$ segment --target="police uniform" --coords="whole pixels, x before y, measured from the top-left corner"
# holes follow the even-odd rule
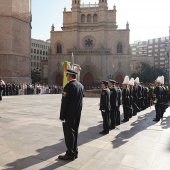
[[[77,140],[79,124],[81,115],[83,98],[83,94],[84,88],[82,84],[75,79],[74,79],[65,85],[62,96],[61,106],[60,115],[60,120],[64,121],[63,124],[63,128],[65,140],[66,145],[67,149],[65,157],[63,156],[59,156],[59,159],[70,159],[74,160],[74,158],[77,158],[78,153],[77,144]],[[77,72],[73,70],[67,69],[67,73],[70,74],[77,74]]]
[[[154,90],[153,96],[155,103],[156,118],[153,119],[153,121],[159,121],[161,117],[161,110],[162,96],[162,87],[161,89],[160,85],[157,85]]]
[[[113,80],[109,80],[112,85],[109,89],[110,89],[110,104],[111,108],[110,113],[110,129],[115,129],[117,116],[118,99],[117,98],[117,90],[115,86],[113,85],[117,82]]]
[[[120,88],[121,87],[117,87],[117,94],[118,106],[115,108],[117,108],[116,115],[116,125],[120,125],[120,106],[122,102],[121,103],[122,97],[122,92]],[[117,85],[119,85],[119,82],[116,82]]]
[[[110,91],[108,87],[106,86],[108,86],[108,82],[106,81],[102,81],[103,84],[105,84],[105,88],[103,88],[101,93],[100,100],[100,106],[99,110],[101,110],[101,112],[103,120],[103,131],[99,132],[101,134],[108,134],[109,132],[109,120],[110,104]]]
[[[0,101],[2,101],[2,95],[4,88],[2,84],[0,84]]]

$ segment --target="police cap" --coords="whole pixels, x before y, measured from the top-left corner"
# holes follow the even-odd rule
[[[67,69],[67,72],[65,73],[70,74],[76,75],[77,73],[78,75],[77,71],[71,69]]]
[[[117,82],[115,80],[111,80],[110,78],[109,82],[112,82],[110,83],[115,84]]]
[[[102,79],[102,84],[105,84],[107,87],[109,82],[104,80],[103,81]]]

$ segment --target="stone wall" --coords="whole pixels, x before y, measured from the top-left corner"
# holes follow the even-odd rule
[[[31,57],[30,53],[31,33],[31,29],[30,22],[31,24],[30,4],[30,0],[1,0],[0,3],[0,38],[0,77],[6,81],[28,82],[31,82],[30,75],[31,77],[30,65],[31,67],[30,57]]]

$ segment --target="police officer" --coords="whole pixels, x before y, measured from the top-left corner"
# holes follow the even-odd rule
[[[126,122],[129,121],[130,106],[130,92],[128,87],[129,81],[129,76],[125,76],[124,81],[122,84],[123,85],[122,96],[123,108],[124,116],[124,120],[123,118],[122,122]]]
[[[101,110],[101,112],[103,120],[103,131],[99,132],[100,134],[104,135],[109,133],[109,120],[110,104],[110,91],[108,87],[108,81],[104,81],[103,79],[102,84],[102,90],[100,98],[100,106],[99,110]]]
[[[2,97],[3,91],[4,89],[2,80],[0,78],[0,103],[2,101]]]
[[[111,108],[110,115],[110,130],[115,129],[116,124],[117,112],[118,103],[117,94],[117,88],[115,86],[116,81],[114,80],[109,80],[110,97],[110,104]]]
[[[160,120],[161,116],[161,110],[162,96],[162,89],[160,85],[160,77],[158,77],[155,81],[155,86],[156,86],[153,93],[154,102],[155,104],[156,118],[155,118],[152,120],[158,122]]]
[[[81,114],[83,98],[83,92],[84,88],[82,84],[76,80],[76,78],[77,72],[73,70],[69,69],[67,69],[67,74],[66,74],[68,82],[64,88],[62,96],[61,108],[60,113],[60,119],[63,123],[63,128],[66,146],[67,148],[66,154],[64,156],[60,155],[58,158],[62,160],[73,160],[77,158],[78,156],[77,139],[78,135],[78,131]]]
[[[122,92],[119,85],[121,83],[117,82],[116,81],[115,85],[117,89],[117,96],[118,104],[116,114],[116,125],[120,125],[120,106],[122,102]]]

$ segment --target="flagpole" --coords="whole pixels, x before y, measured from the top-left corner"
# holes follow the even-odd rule
[[[72,51],[72,58],[71,56],[72,66],[73,71],[74,69],[74,55]]]

